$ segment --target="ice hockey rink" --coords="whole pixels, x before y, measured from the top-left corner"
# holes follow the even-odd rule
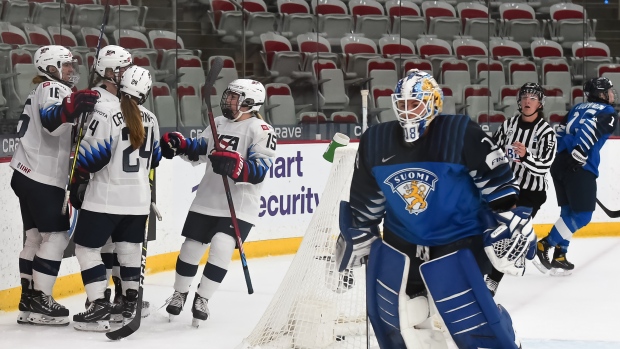
[[[252,330],[272,298],[294,256],[284,256],[250,259],[248,263],[255,293],[248,296],[240,262],[233,261],[226,278],[209,305],[211,317],[197,329],[191,326],[191,309],[192,290],[183,313],[170,323],[164,308],[157,310],[171,294],[175,272],[166,272],[147,276],[145,280],[145,299],[151,302],[152,314],[143,320],[141,328],[131,336],[119,342],[110,341],[102,333],[82,332],[74,330],[71,324],[67,327],[45,327],[16,325],[16,311],[0,313],[0,348],[41,348],[50,349],[85,348],[159,348],[188,349],[192,348],[227,349],[235,348]],[[506,276],[499,288],[496,300],[507,308],[522,340],[524,349],[605,349],[620,348],[620,335],[618,315],[620,308],[620,266],[617,262],[617,253],[620,249],[620,238],[584,238],[572,241],[569,259],[577,265],[573,275],[566,277],[552,277],[543,275],[530,263],[523,278]],[[69,308],[72,315],[84,309],[85,293],[59,300]]]

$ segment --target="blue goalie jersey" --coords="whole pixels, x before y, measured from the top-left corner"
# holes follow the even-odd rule
[[[591,102],[586,102],[575,105],[568,113],[562,125],[557,131],[558,146],[557,151],[559,153],[566,151],[570,154],[576,147],[580,147],[588,157],[584,169],[593,173],[598,177],[598,167],[600,163],[600,150],[606,141],[616,128],[618,121],[618,115],[613,107],[607,104]]]
[[[425,246],[436,246],[448,244],[466,237],[480,234],[496,222],[489,220],[490,207],[508,209],[515,203],[519,190],[504,152],[467,116],[438,115],[430,125],[426,134],[412,145],[404,144],[401,125],[395,121],[372,126],[364,134],[360,142],[350,192],[350,201],[354,218],[353,224],[360,228],[376,225],[384,219],[384,227],[408,242]]]

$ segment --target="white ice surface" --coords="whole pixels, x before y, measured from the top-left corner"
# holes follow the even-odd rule
[[[577,267],[573,275],[566,277],[551,277],[542,274],[530,263],[526,275],[521,278],[506,276],[500,285],[496,298],[510,313],[514,324],[522,340],[524,349],[620,349],[620,322],[618,315],[620,308],[620,264],[617,259],[620,248],[620,238],[597,238],[593,239],[576,239],[572,242],[568,257]],[[236,261],[231,264],[225,280],[209,304],[211,317],[197,329],[191,327],[191,301],[194,297],[192,288],[184,312],[170,323],[164,309],[152,309],[152,315],[144,319],[140,329],[133,335],[119,342],[110,341],[101,333],[77,332],[72,326],[57,328],[17,325],[16,320],[17,312],[0,313],[0,348],[81,349],[102,348],[233,349],[251,332],[273,296],[292,259],[292,255],[248,260],[248,264],[255,291],[254,295],[248,295],[240,262]],[[158,308],[172,293],[174,272],[166,272],[147,276],[145,282],[145,299],[151,302],[151,307]],[[62,304],[68,307],[72,315],[84,309],[85,294],[59,300]]]

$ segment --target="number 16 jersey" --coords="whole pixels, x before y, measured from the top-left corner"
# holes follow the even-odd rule
[[[82,208],[90,211],[104,213],[130,215],[148,215],[151,198],[149,182],[149,170],[158,166],[161,155],[159,143],[160,136],[158,124],[155,115],[142,106],[139,107],[145,132],[145,138],[139,149],[133,149],[130,140],[130,133],[121,110],[119,102],[97,103],[87,127],[84,131],[84,137],[80,145],[80,153],[78,158],[79,166],[92,174],[86,191]]]

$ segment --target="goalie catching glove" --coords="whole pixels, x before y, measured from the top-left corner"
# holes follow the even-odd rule
[[[377,226],[373,226],[368,228],[355,228],[351,226],[352,222],[352,214],[349,202],[341,201],[340,206],[340,234],[336,246],[336,262],[339,272],[343,272],[345,269],[359,267],[364,264],[369,254],[372,243],[376,240],[380,238],[379,230]]]
[[[509,211],[493,214],[500,225],[493,230],[485,232],[484,237],[485,251],[492,264],[495,268],[503,273],[518,276],[522,276],[525,271],[525,259],[533,259],[536,252],[536,237],[531,222],[531,208],[525,207],[517,207]]]

